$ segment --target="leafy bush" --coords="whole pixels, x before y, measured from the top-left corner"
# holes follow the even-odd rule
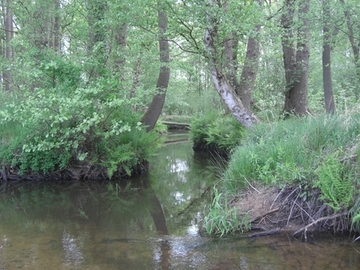
[[[217,113],[213,112],[201,116],[195,117],[191,122],[190,130],[190,134],[192,141],[196,144],[202,144],[210,147],[211,148],[229,151],[239,145],[240,145],[245,134],[245,128],[241,125],[238,122],[233,116],[229,115],[221,115]]]
[[[0,111],[0,125],[4,127],[21,127],[21,136],[12,135],[4,131],[0,133],[3,143],[0,149],[0,160],[2,165],[9,165],[18,166],[22,172],[28,171],[45,173],[71,165],[71,162],[81,162],[106,166],[110,177],[121,165],[129,175],[134,166],[147,159],[158,145],[156,134],[146,132],[144,127],[137,121],[141,117],[132,111],[133,101],[124,98],[122,94],[109,82],[102,78],[87,86],[81,86],[64,66],[49,62],[47,66],[42,66],[43,72],[60,74],[57,78],[59,84],[46,88],[37,88],[32,91],[24,93],[21,99],[16,99],[6,104]]]
[[[350,216],[352,217],[351,230],[356,232],[359,233],[360,233],[360,201],[359,192],[357,192],[357,199],[353,206],[352,207],[349,212],[350,212]]]

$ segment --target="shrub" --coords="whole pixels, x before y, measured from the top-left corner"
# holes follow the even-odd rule
[[[196,117],[191,121],[190,130],[190,136],[194,144],[206,145],[210,148],[217,149],[228,152],[237,146],[241,144],[245,134],[245,129],[233,116],[229,115],[221,115],[217,113],[213,112],[204,115]]]
[[[138,122],[139,116],[133,113],[131,107],[131,101],[123,99],[120,94],[107,90],[104,85],[78,87],[66,95],[57,88],[43,89],[36,89],[32,92],[25,93],[23,100],[15,100],[0,111],[0,124],[4,127],[16,126],[21,128],[21,137],[3,133],[1,135],[3,143],[0,149],[0,158],[2,165],[10,165],[19,166],[22,173],[28,170],[44,173],[69,166],[71,162],[83,162],[93,164],[98,164],[107,166],[110,178],[117,166],[123,166],[128,174],[135,165],[147,159],[157,146],[156,134],[146,132],[144,127]]]

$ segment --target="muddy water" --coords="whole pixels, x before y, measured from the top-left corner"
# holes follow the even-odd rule
[[[0,221],[0,269],[360,269],[360,242],[351,243],[351,239],[344,237],[334,237],[330,235],[317,236],[306,244],[287,235],[270,236],[258,238],[243,238],[237,235],[222,240],[199,235],[204,209],[209,200],[209,190],[217,180],[216,175],[218,171],[209,157],[194,154],[189,143],[179,143],[165,146],[159,155],[152,160],[149,174],[133,180],[134,184],[130,186],[120,180],[110,183],[76,183],[34,184],[20,185],[15,183],[1,186]]]

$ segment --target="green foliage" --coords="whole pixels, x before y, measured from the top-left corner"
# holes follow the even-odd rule
[[[243,232],[249,230],[251,225],[248,220],[248,216],[244,215],[240,220],[236,208],[230,208],[229,205],[226,194],[222,193],[214,186],[213,193],[214,197],[211,204],[207,210],[207,214],[204,219],[204,225],[205,229],[208,234],[213,234],[218,235],[221,237],[225,235],[230,233],[234,233],[240,230]]]
[[[193,118],[191,122],[190,131],[191,129],[190,136],[194,144],[202,144],[222,150],[229,151],[241,144],[243,138],[245,134],[245,128],[241,125],[238,122],[233,116],[227,115],[221,115],[215,112],[212,112],[207,114]]]
[[[316,170],[319,166],[324,166],[324,163],[319,164],[319,156],[326,156],[338,151],[338,149],[348,149],[355,152],[357,148],[353,146],[357,144],[359,132],[358,122],[360,118],[358,113],[352,112],[351,118],[346,115],[334,116],[330,117],[320,116],[316,118],[292,119],[270,124],[263,123],[258,125],[249,131],[243,142],[242,146],[236,149],[232,156],[227,169],[224,173],[224,188],[231,192],[236,192],[252,182],[258,181],[280,185],[287,183],[292,183],[316,180],[318,177]],[[321,177],[325,177],[325,168],[321,173]],[[342,176],[345,177],[352,177],[350,173]],[[336,171],[332,171],[334,178],[337,173]],[[342,188],[347,189],[348,184]],[[353,153],[342,153],[348,155]],[[335,170],[336,167],[330,167]]]
[[[339,156],[337,152],[327,156],[324,161],[322,161],[316,170],[317,180],[314,185],[315,187],[319,187],[322,193],[320,198],[326,201],[326,203],[336,211],[343,209],[348,209],[353,202],[354,195],[353,174],[350,167],[343,164],[339,161]]]
[[[47,151],[40,151],[24,152],[21,156],[17,161],[20,165],[20,173],[25,173],[28,169],[32,172],[40,172],[45,173],[53,171],[64,168],[68,165],[71,158],[71,154],[65,152],[57,151],[54,149]]]
[[[349,212],[350,212],[350,216],[352,217],[351,227],[351,231],[353,231],[359,233],[360,233],[360,203],[359,190],[356,195],[357,195],[357,199],[353,206],[352,207]]]
[[[133,113],[131,109],[131,101],[123,99],[116,91],[109,91],[108,82],[98,80],[97,85],[86,87],[78,87],[64,95],[62,83],[58,87],[46,89],[38,89],[24,94],[24,100],[19,101],[15,100],[0,111],[1,118],[0,125],[7,127],[22,127],[22,137],[11,136],[6,132],[0,136],[5,143],[0,149],[0,159],[4,165],[20,166],[22,173],[28,170],[44,173],[68,166],[73,161],[102,164],[108,167],[109,177],[116,170],[116,166],[123,166],[128,175],[133,167],[149,157],[157,146],[155,133],[147,133],[138,121],[139,115]]]
[[[359,153],[359,124],[360,116],[356,108],[349,115],[320,116],[316,118],[291,119],[270,124],[262,123],[249,130],[241,145],[233,152],[227,167],[222,176],[221,191],[214,191],[215,198],[209,210],[209,215],[206,219],[207,222],[215,221],[221,224],[225,224],[221,230],[212,223],[207,224],[207,230],[220,231],[220,235],[230,231],[227,221],[231,211],[225,208],[225,198],[220,203],[221,194],[236,194],[248,186],[253,184],[282,186],[287,185],[299,185],[302,189],[300,196],[309,201],[309,191],[318,188],[321,192],[320,199],[336,211],[349,210],[352,218],[352,230],[360,231],[360,211],[357,187],[358,183],[357,176],[359,162],[354,162],[353,157]]]
[[[250,156],[250,161],[254,169],[254,172],[258,179],[266,184],[274,184],[288,182],[293,182],[297,180],[301,180],[305,178],[304,175],[304,171],[300,171],[296,163],[292,159],[287,160],[285,156],[285,151],[280,145],[279,148],[274,148],[272,155],[265,160],[262,160],[254,154]]]
[[[108,176],[111,178],[114,172],[115,172],[119,169],[124,170],[126,174],[130,176],[133,168],[147,160],[153,155],[155,154],[157,148],[160,147],[161,143],[155,130],[151,132],[146,132],[144,127],[138,122],[131,125],[135,127],[128,131],[122,133],[121,136],[116,136],[111,139],[104,137],[99,144],[99,153],[103,158],[104,162],[100,163],[108,169]]]
[[[119,170],[119,165],[122,165],[122,167],[128,175],[131,175],[131,168],[132,168],[136,165],[138,161],[136,157],[136,153],[132,151],[132,149],[131,144],[125,144],[117,146],[115,149],[107,149],[108,156],[108,163],[104,163],[105,167],[107,167],[108,176],[111,178],[115,171]]]

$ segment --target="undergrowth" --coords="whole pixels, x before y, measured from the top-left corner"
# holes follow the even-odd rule
[[[195,146],[196,145],[202,145],[204,148],[212,150],[219,150],[228,152],[232,149],[241,144],[242,141],[245,135],[245,129],[233,116],[229,115],[221,115],[216,112],[210,112],[200,116],[196,116],[191,120],[190,131],[190,136]]]
[[[310,190],[319,189],[321,193],[318,200],[330,206],[335,212],[348,211],[352,218],[352,229],[360,233],[360,221],[359,184],[358,178],[359,162],[357,157],[359,152],[360,114],[355,110],[349,115],[340,115],[296,118],[269,124],[265,123],[259,124],[249,131],[242,141],[241,146],[238,146],[232,154],[227,168],[222,175],[223,180],[219,186],[220,191],[213,196],[216,197],[219,192],[235,195],[250,186],[259,184],[276,186],[280,188],[287,186],[298,186],[305,187],[309,190],[302,191],[307,194],[311,194]],[[215,218],[218,206],[213,203],[210,208],[207,220],[219,220],[219,224],[225,222],[219,217]],[[210,229],[218,226],[213,224]],[[211,230],[216,233],[218,229]],[[224,214],[225,218],[230,214]],[[224,230],[230,231],[234,228]]]
[[[18,168],[20,174],[33,173],[46,173],[65,168],[70,168],[74,165],[98,165],[106,167],[110,179],[116,171],[120,169],[130,175],[133,169],[154,154],[159,144],[156,132],[147,132],[144,126],[139,122],[140,116],[132,111],[131,103],[115,92],[110,92],[102,85],[84,87],[78,86],[64,96],[60,88],[46,89],[36,89],[32,92],[27,93],[24,97],[11,100],[0,108],[0,166]]]

